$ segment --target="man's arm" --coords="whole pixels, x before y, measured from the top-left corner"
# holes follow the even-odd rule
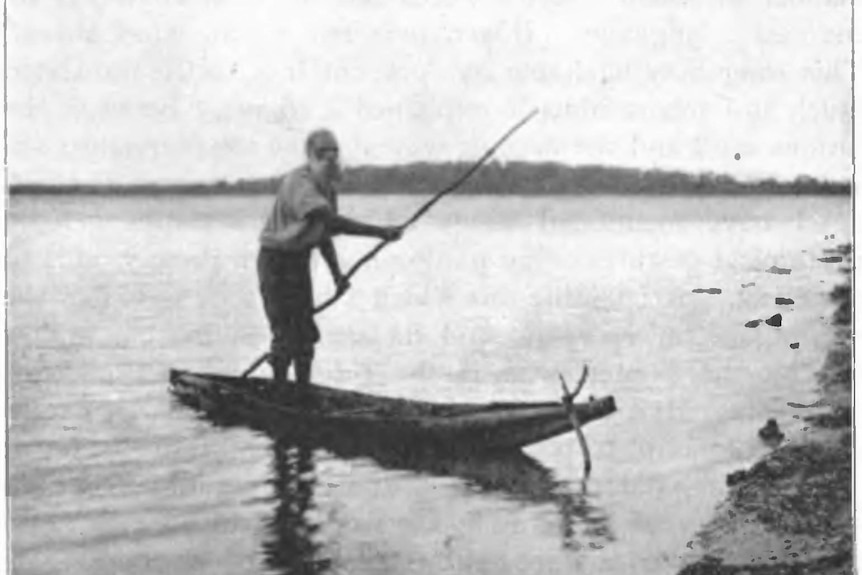
[[[343,275],[339,263],[336,250],[330,235],[320,244],[320,251],[322,256],[329,268],[338,292],[345,291],[349,286],[349,281]]]
[[[386,227],[363,223],[337,214],[328,209],[316,209],[309,214],[309,217],[316,218],[323,222],[327,229],[329,235],[344,234],[378,238],[383,240],[390,241],[400,239],[402,231],[400,227],[394,226]]]

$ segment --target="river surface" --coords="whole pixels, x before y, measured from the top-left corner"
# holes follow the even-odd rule
[[[332,452],[319,447],[280,442],[243,426],[218,427],[174,400],[166,389],[169,367],[235,374],[246,368],[268,345],[268,333],[255,282],[256,236],[271,202],[266,197],[12,197],[8,212],[11,552],[15,574],[274,573],[670,573],[679,568],[686,545],[725,493],[724,474],[752,462],[767,450],[755,432],[771,416],[794,438],[804,431],[788,402],[809,403],[816,398],[815,376],[832,335],[829,292],[840,279],[839,264],[821,262],[823,250],[851,240],[850,200],[846,197],[448,197],[358,273],[347,296],[319,317],[322,333],[313,379],[318,382],[377,393],[440,401],[545,400],[559,397],[558,371],[575,382],[585,362],[592,369],[584,394],[615,395],[619,412],[585,427],[593,459],[593,475],[583,491],[581,456],[573,434],[551,439],[510,457],[465,461]],[[402,222],[426,198],[346,196],[341,211],[376,222]],[[338,239],[344,268],[375,244],[365,238]],[[315,267],[318,300],[330,295],[331,282],[319,260]],[[782,327],[744,324],[782,313]],[[721,294],[692,293],[697,288],[720,288]],[[793,305],[776,305],[777,297],[794,299]]]

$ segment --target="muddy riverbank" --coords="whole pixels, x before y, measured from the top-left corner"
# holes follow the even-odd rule
[[[852,446],[852,292],[849,265],[846,280],[835,287],[831,294],[836,307],[832,319],[836,329],[835,340],[818,375],[820,400],[812,406],[799,406],[800,433],[789,433],[777,448],[751,467],[729,474],[727,480],[729,491],[713,518],[697,535],[690,545],[691,562],[680,571],[680,575],[805,574],[849,574],[853,572]],[[838,251],[846,262],[851,257],[850,246],[842,246]]]

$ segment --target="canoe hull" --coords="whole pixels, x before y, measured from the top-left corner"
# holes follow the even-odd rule
[[[318,441],[339,440],[372,441],[395,448],[417,449],[422,448],[450,452],[470,452],[519,449],[574,429],[562,402],[531,403],[449,404],[405,400],[313,385],[303,399],[297,396],[293,385],[278,388],[270,379],[234,377],[170,370],[171,390],[180,401],[199,410],[210,419],[225,423],[245,425],[271,434],[314,439]],[[573,405],[582,425],[614,412],[616,408],[612,395],[600,399]]]

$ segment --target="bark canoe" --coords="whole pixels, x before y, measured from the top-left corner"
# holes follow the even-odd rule
[[[395,447],[415,448],[420,446],[450,452],[504,450],[519,449],[573,430],[567,406],[561,401],[540,402],[438,403],[381,396],[312,384],[304,397],[297,397],[295,385],[275,386],[271,379],[252,377],[245,378],[172,369],[170,373],[170,389],[181,402],[202,411],[206,416],[267,431],[324,440],[328,437],[360,437]],[[613,395],[585,402],[571,404],[580,426],[617,411]]]

